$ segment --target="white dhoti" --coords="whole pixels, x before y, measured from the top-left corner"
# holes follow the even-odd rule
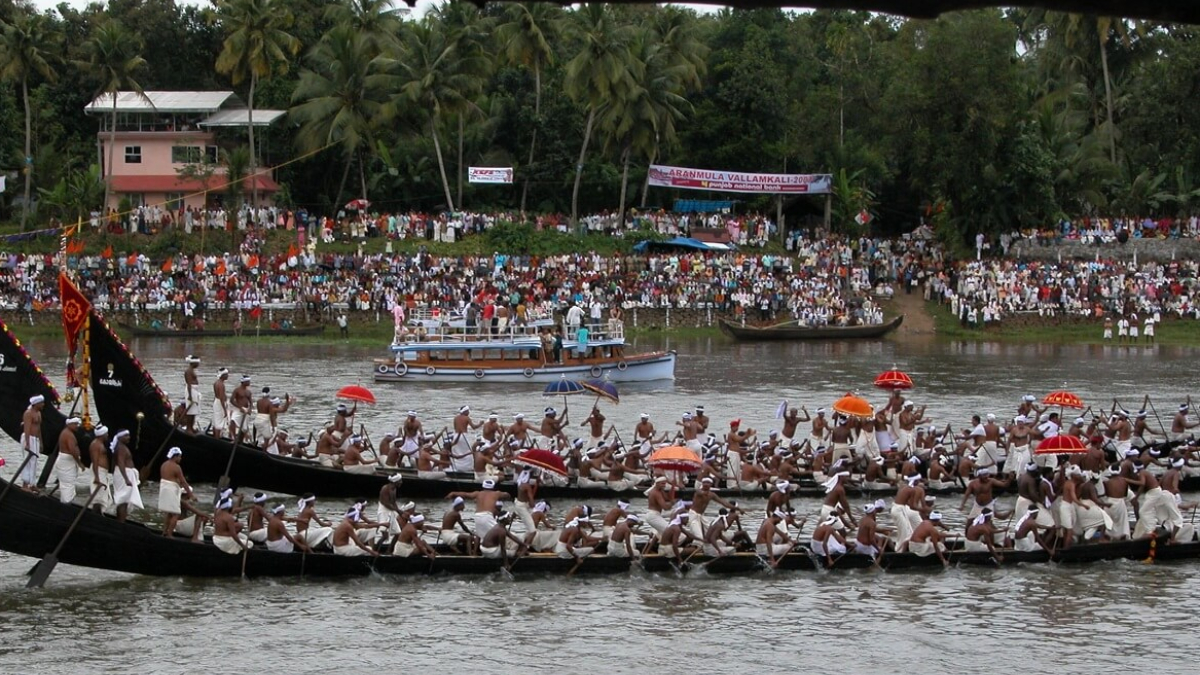
[[[476,512],[474,516],[474,533],[482,540],[487,534],[497,523],[495,515],[489,512]]]
[[[334,554],[336,555],[350,557],[365,556],[370,555],[368,551],[351,542],[347,544],[339,546],[334,546]]]
[[[1110,533],[1114,539],[1126,538],[1130,536],[1129,514],[1128,505],[1125,499],[1119,499],[1109,498],[1110,504],[1105,510],[1112,522]]]
[[[1060,496],[1054,503],[1054,510],[1059,527],[1073,531],[1075,528],[1076,518],[1075,505],[1064,501]]]
[[[376,469],[376,465],[370,464],[356,464],[354,465],[347,465],[342,467],[344,472],[356,474],[373,474]]]
[[[913,450],[912,440],[913,434],[912,430],[908,430],[900,428],[896,430],[896,434],[897,450],[903,453],[910,452]]]
[[[258,529],[250,531],[247,536],[250,541],[257,544],[265,544],[267,540],[268,530],[265,525]]]
[[[400,533],[401,529],[399,524],[398,513],[389,508],[385,507],[382,503],[377,506],[377,513],[376,522],[379,522],[382,530],[386,531],[386,533],[393,536]]]
[[[183,491],[180,485],[172,481],[165,480],[160,482],[159,489],[158,510],[164,513],[169,514],[180,515],[182,511],[181,503]]]
[[[907,551],[921,557],[928,557],[936,554],[935,545],[933,541],[918,542],[908,541]]]
[[[318,455],[318,463],[322,466],[329,468],[335,468],[336,466],[335,455],[330,453],[322,453]]]
[[[847,443],[834,443],[830,462],[835,463],[841,459],[845,458],[846,459],[852,457],[852,453],[850,449],[850,445]]]
[[[114,472],[113,483],[113,502],[118,507],[123,505],[132,506],[140,509],[144,507],[138,487],[140,481],[138,471],[133,468],[126,468],[124,472],[124,479],[120,478],[120,473]]]
[[[227,536],[214,536],[212,539],[214,545],[220,550],[228,554],[241,554],[245,547],[249,546],[249,539],[244,535],[240,534],[235,537]]]
[[[492,559],[499,559],[503,557],[504,552],[500,546],[480,546],[480,552],[482,557]]]
[[[607,555],[611,557],[622,558],[631,558],[630,554],[627,548],[626,542],[610,542],[607,548]],[[636,558],[640,557],[640,553],[636,547],[632,545],[633,541],[629,541],[629,548],[633,549],[632,557]]]
[[[394,556],[404,558],[411,557],[416,550],[415,544],[397,541],[394,546],[392,553]]]
[[[792,548],[792,544],[756,544],[756,553],[760,555],[777,557],[785,555],[790,552]]]
[[[553,550],[561,534],[561,530],[542,530],[535,533],[529,546],[533,551],[540,552],[547,552]]]
[[[458,472],[472,472],[474,467],[474,454],[472,448],[472,444],[468,434],[455,434],[455,440],[451,448],[451,470]]]
[[[60,502],[66,504],[74,501],[77,491],[76,484],[79,472],[79,463],[73,456],[60,452],[55,460],[54,471],[59,487],[59,496]]]
[[[1019,495],[1015,503],[1012,519],[1015,522],[1019,522],[1028,511],[1030,507],[1034,502],[1022,496]]]
[[[997,445],[994,441],[986,441],[980,445],[975,454],[974,461],[976,468],[982,468],[995,467],[1000,462],[998,454]]]
[[[876,456],[886,450],[890,450],[890,448],[893,438],[890,432],[886,430],[880,431],[876,430],[874,433],[875,448]]]
[[[257,444],[262,444],[267,442],[273,436],[274,432],[269,413],[261,413],[255,413],[253,420],[253,429],[250,435],[252,440]]]
[[[702,550],[705,556],[714,557],[721,557],[733,553],[734,549],[722,542],[718,542],[714,544],[707,543],[703,545]]]
[[[847,549],[844,544],[831,536],[824,542],[816,540],[810,541],[810,548],[815,555],[822,556],[828,555],[833,556],[839,556],[847,553]]]
[[[175,534],[186,537],[191,537],[196,534],[196,528],[200,526],[197,516],[193,515],[178,520],[175,526]]]
[[[978,541],[964,540],[964,550],[967,552],[988,552],[989,550],[987,544],[986,539],[982,538]]]
[[[693,510],[688,510],[688,520],[685,529],[697,542],[704,540],[704,533],[706,525],[703,515]]]
[[[38,459],[41,445],[40,438],[32,437],[22,434],[20,443],[27,454],[21,458],[26,463],[20,474],[20,480],[23,485],[36,485],[38,478]]]
[[[421,479],[435,479],[440,480],[446,478],[447,474],[445,471],[417,471],[417,477]]]
[[[112,505],[111,477],[107,469],[95,467],[94,474],[90,490],[94,492],[97,488],[101,488],[92,502],[92,506],[105,510]]]
[[[315,548],[323,544],[330,539],[333,533],[333,527],[310,526],[302,532],[298,533],[297,537],[305,542],[305,544],[311,548]]]
[[[198,385],[186,385],[185,396],[185,414],[191,416],[197,416],[201,415],[202,395]]]
[[[225,438],[228,434],[228,428],[230,421],[227,407],[227,403],[220,400],[213,400],[212,409],[211,425],[213,434]]]
[[[565,543],[560,540],[554,550],[555,554],[560,558],[568,559],[575,558],[582,558],[592,554],[594,547],[579,546],[573,547],[573,552],[568,549]]]
[[[660,535],[669,527],[669,523],[662,515],[660,511],[654,510],[647,510],[645,517],[646,523]]]
[[[914,528],[911,517],[913,510],[907,505],[894,503],[890,511],[891,520],[894,530],[892,539],[897,548],[903,543],[909,540],[913,534]],[[918,515],[918,525],[920,521]]]
[[[294,552],[295,548],[291,541],[285,538],[281,538],[275,541],[266,541],[266,548],[270,551],[278,553],[290,553]]]
[[[1002,470],[1003,473],[1012,474],[1019,474],[1025,471],[1025,467],[1030,461],[1030,449],[1028,444],[1017,446],[1012,446],[1009,453],[1006,458]]]
[[[251,429],[247,429],[247,419],[249,415],[248,413],[235,407],[231,412],[229,417],[230,423],[234,426],[235,433],[242,432],[248,437]]]
[[[514,501],[513,510],[523,525],[525,532],[533,532],[537,529],[532,516],[530,505],[520,500]]]
[[[1110,516],[1095,502],[1089,499],[1085,499],[1078,502],[1075,506],[1075,522],[1074,531],[1076,535],[1081,535],[1086,539],[1090,539],[1100,533],[1102,527],[1105,533],[1111,532],[1113,522]]]
[[[1115,439],[1114,444],[1118,458],[1124,458],[1128,450],[1132,449],[1132,439],[1116,440]]]
[[[1169,525],[1176,528],[1182,524],[1182,518],[1171,494],[1164,491],[1159,487],[1145,492],[1140,498],[1139,519],[1132,535],[1136,538],[1144,537],[1152,533],[1162,525]]]
[[[693,438],[693,439],[685,441],[684,446],[690,449],[698,454],[703,454],[703,446],[701,442],[698,438]]]

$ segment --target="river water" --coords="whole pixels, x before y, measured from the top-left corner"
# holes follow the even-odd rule
[[[597,669],[609,672],[733,672],[886,673],[914,667],[930,673],[989,673],[1016,668],[1033,672],[1098,672],[1111,668],[1194,674],[1191,598],[1200,593],[1200,563],[1158,564],[1115,562],[1076,568],[1052,566],[911,573],[852,572],[763,574],[734,578],[641,575],[606,578],[508,579],[504,578],[362,579],[338,581],[223,581],[136,577],[60,565],[44,591],[22,590],[31,560],[0,554],[0,672],[193,672],[218,668],[228,671],[361,672],[383,668],[445,672],[465,667],[481,673]],[[1020,397],[1067,387],[1097,409],[1109,410],[1115,399],[1136,410],[1146,394],[1165,423],[1195,385],[1196,350],[1176,347],[1093,347],[890,341],[852,344],[733,344],[721,339],[650,338],[639,339],[635,350],[675,348],[680,354],[675,382],[621,386],[621,404],[599,404],[626,438],[643,411],[663,430],[696,405],[705,405],[717,431],[735,416],[761,433],[777,425],[773,413],[782,398],[813,411],[852,390],[880,404],[885,396],[870,386],[875,374],[895,366],[908,372],[918,384],[911,396],[937,423],[965,427],[972,413],[1010,416]],[[426,387],[369,384],[371,351],[338,343],[322,345],[141,342],[133,350],[171,395],[182,391],[183,355],[199,354],[205,387],[220,365],[300,398],[285,424],[296,436],[329,419],[336,389],[353,383],[370,385],[380,402],[357,416],[374,438],[394,429],[408,408],[416,409],[429,429],[441,429],[464,402],[479,416],[523,412],[536,420],[546,404],[563,408],[563,398],[545,399],[538,385],[453,385]],[[29,351],[52,371],[63,361],[60,343],[32,341]],[[574,398],[569,408],[573,423],[581,422],[592,399]],[[962,522],[955,497],[940,507],[954,525]],[[0,451],[13,471],[16,446],[5,440]],[[798,500],[800,513],[816,515],[817,501]],[[445,504],[421,504],[438,516]]]

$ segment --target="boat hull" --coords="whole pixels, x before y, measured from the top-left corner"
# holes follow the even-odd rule
[[[383,383],[392,382],[413,382],[418,383],[439,382],[550,383],[562,378],[573,379],[603,378],[613,382],[635,382],[673,380],[676,360],[676,352],[661,352],[633,356],[601,363],[592,363],[577,365],[550,365],[538,368],[526,367],[507,368],[429,365],[404,362],[379,363],[375,365],[374,381]]]
[[[727,335],[739,341],[794,341],[817,340],[870,339],[880,338],[899,327],[903,323],[904,315],[900,315],[887,322],[876,325],[841,327],[758,327],[745,325],[725,319],[719,319],[719,328]]]

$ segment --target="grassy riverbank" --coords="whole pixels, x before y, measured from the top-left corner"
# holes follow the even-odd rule
[[[937,338],[941,339],[991,342],[1081,344],[1116,344],[1115,340],[1103,340],[1103,326],[1101,320],[1058,325],[1007,327],[1003,325],[983,330],[963,327],[947,306],[930,302],[925,304],[927,311],[934,319]],[[1155,344],[1177,346],[1200,346],[1200,323],[1190,320],[1170,320],[1156,326]],[[1142,337],[1137,344],[1147,344]]]

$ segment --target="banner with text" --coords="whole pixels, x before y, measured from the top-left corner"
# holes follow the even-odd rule
[[[496,168],[469,167],[469,183],[497,184],[511,184],[513,180],[514,169],[510,167]]]
[[[826,194],[831,192],[832,176],[828,174],[764,174],[651,165],[649,172],[649,185],[653,186],[685,189],[767,194]]]

